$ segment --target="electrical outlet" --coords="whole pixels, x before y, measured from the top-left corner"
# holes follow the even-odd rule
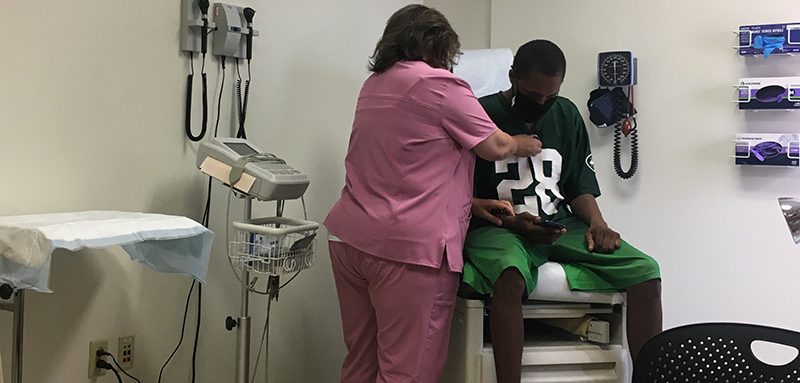
[[[124,370],[128,370],[134,367],[134,363],[135,337],[132,335],[128,336],[118,338],[118,348],[117,359],[120,365]]]
[[[91,341],[90,340],[89,349],[89,357],[88,374],[88,378],[94,378],[92,377],[102,376],[106,374],[106,369],[96,368],[96,362],[100,359],[106,360],[106,357],[97,357],[97,351],[100,350],[109,351],[108,346],[108,339]]]

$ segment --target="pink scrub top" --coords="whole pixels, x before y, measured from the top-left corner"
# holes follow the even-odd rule
[[[446,251],[450,271],[461,272],[463,266],[462,249],[470,217],[475,155],[471,149],[498,130],[481,106],[466,82],[446,70],[434,68],[421,61],[398,62],[381,74],[373,74],[364,83],[359,97],[345,162],[346,178],[341,197],[329,213],[324,223],[329,232],[357,249],[378,257],[399,262],[440,268]]]

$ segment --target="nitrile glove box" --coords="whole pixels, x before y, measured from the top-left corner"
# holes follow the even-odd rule
[[[791,23],[787,24],[776,24],[748,25],[740,26],[739,31],[739,45],[738,47],[740,55],[745,56],[760,55],[764,54],[764,48],[755,48],[754,43],[758,37],[783,37],[783,42],[771,52],[774,54],[787,53],[800,53],[800,23]]]
[[[737,86],[738,90],[738,97],[739,109],[747,110],[764,109],[800,109],[800,77],[773,77],[769,78],[740,78]]]
[[[735,164],[740,165],[751,165],[784,166],[798,167],[800,164],[800,134],[763,134],[741,133],[736,136],[735,145]]]

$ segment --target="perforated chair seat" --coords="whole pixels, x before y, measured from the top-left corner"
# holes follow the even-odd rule
[[[800,349],[800,333],[789,330],[752,324],[732,323],[701,323],[674,328],[666,331],[650,339],[642,348],[634,365],[633,383],[795,383],[800,382],[800,355],[786,365],[776,366],[767,364],[757,358],[752,351],[751,344],[755,341],[764,341]]]

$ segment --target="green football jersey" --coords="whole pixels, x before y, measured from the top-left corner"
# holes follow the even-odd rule
[[[600,195],[599,187],[595,176],[590,144],[584,121],[576,106],[566,98],[559,97],[548,112],[539,120],[533,129],[529,130],[524,122],[512,108],[507,99],[500,93],[483,97],[479,100],[489,116],[500,129],[512,136],[520,134],[537,134],[542,142],[542,153],[526,158],[515,157],[493,162],[477,158],[474,182],[474,197],[479,198],[507,200],[513,204],[515,213],[527,212],[545,219],[557,221],[571,215],[566,204],[577,196],[585,194]],[[476,226],[482,226],[478,221]]]

